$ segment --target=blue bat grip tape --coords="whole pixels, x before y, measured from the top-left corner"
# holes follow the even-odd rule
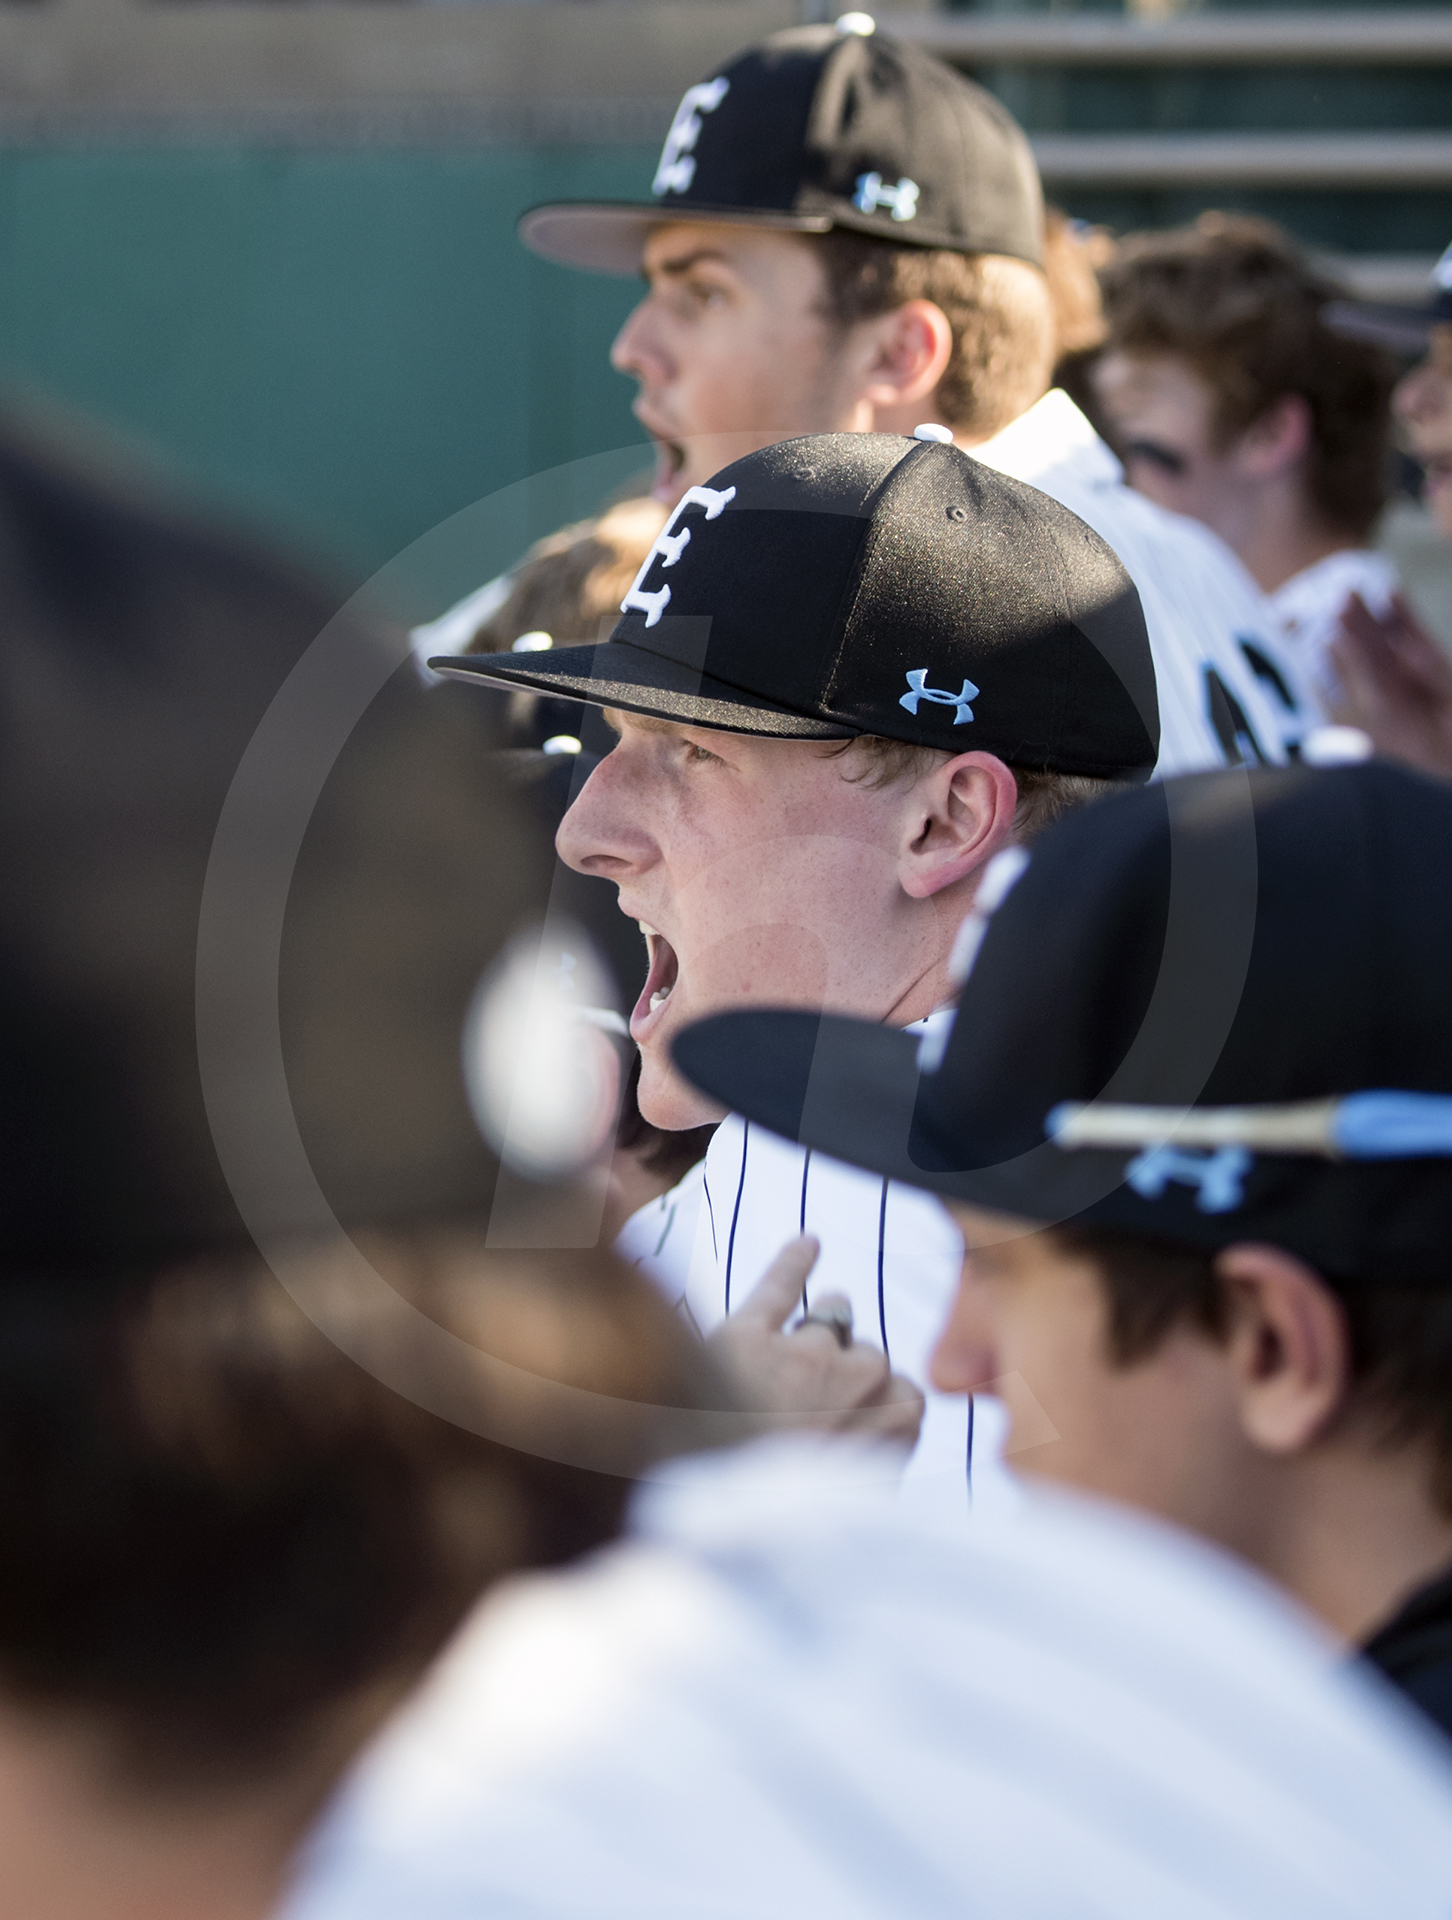
[[[1388,1091],[1370,1091],[1347,1096],[1338,1104],[1330,1127],[1338,1151],[1348,1158],[1367,1159],[1452,1156],[1452,1095]]]

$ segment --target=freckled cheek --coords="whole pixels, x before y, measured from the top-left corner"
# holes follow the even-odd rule
[[[714,1008],[745,1004],[820,1006],[826,997],[830,971],[827,945],[809,928],[782,924],[740,927],[719,923],[712,930],[698,929],[688,957],[682,959],[682,980],[693,1008],[703,1012]]]

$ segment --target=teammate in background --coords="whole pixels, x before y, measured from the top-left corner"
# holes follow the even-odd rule
[[[676,1058],[706,1092],[794,1139],[949,1197],[968,1239],[962,1291],[932,1364],[939,1388],[968,1393],[999,1377],[1031,1384],[1022,1466],[1168,1518],[1251,1560],[1372,1661],[1452,1735],[1452,1013],[1452,895],[1427,878],[1452,869],[1452,789],[1377,763],[1334,770],[1207,776],[1105,804],[1047,834],[986,932],[939,1069],[920,1075],[912,1047],[860,1022],[738,1012],[683,1033]]]
[[[645,1119],[665,1129],[687,1129],[721,1117],[670,1069],[669,1041],[692,1016],[739,1002],[847,1006],[924,1034],[953,993],[952,947],[989,864],[1062,811],[1121,781],[1148,779],[1158,752],[1154,673],[1137,593],[1108,546],[1056,502],[964,456],[929,426],[918,437],[839,435],[791,440],[749,456],[686,493],[625,599],[626,613],[606,644],[521,654],[434,658],[435,671],[605,706],[621,734],[566,814],[556,844],[568,865],[618,884],[622,911],[643,924],[652,969],[629,1024],[642,1058],[639,1100]],[[858,1329],[917,1380],[956,1279],[961,1246],[941,1207],[728,1120],[716,1130],[698,1176],[632,1222],[623,1243],[703,1332],[721,1324],[788,1239],[809,1231],[823,1242],[822,1285],[848,1297]],[[961,1511],[972,1430],[967,1403],[932,1402],[909,1476]]]
[[[1263,681],[1248,666],[1241,642],[1276,660],[1275,626],[1254,584],[1217,539],[1152,505],[1126,487],[1118,463],[1064,394],[1047,392],[1057,351],[1053,306],[1042,270],[1043,208],[1036,169],[1023,134],[998,102],[941,62],[876,34],[860,13],[832,27],[794,29],[744,53],[686,93],[665,143],[649,204],[540,206],[521,219],[523,242],[547,258],[595,270],[644,275],[650,289],[615,341],[613,363],[640,383],[635,412],[657,446],[656,498],[669,505],[729,460],[779,439],[816,431],[911,431],[923,420],[942,421],[974,456],[1051,494],[1107,538],[1137,583],[1146,612],[1160,690],[1162,773],[1281,756],[1309,722],[1290,670]]]
[[[1344,687],[1344,716],[1370,733],[1383,752],[1430,772],[1452,777],[1452,672],[1446,651],[1399,595],[1379,612],[1355,597],[1347,607],[1335,645],[1337,671]],[[1418,360],[1393,391],[1393,409],[1405,446],[1424,470],[1424,498],[1444,536],[1452,541],[1452,251],[1449,247],[1433,272],[1430,299],[1420,307],[1341,302],[1327,316],[1338,331]]]
[[[1059,208],[1046,205],[1043,266],[1054,315],[1055,357],[1051,386],[1063,390],[1103,437],[1103,422],[1091,374],[1107,333],[1098,274],[1113,256],[1115,242],[1108,231],[1070,218]]]
[[[1332,330],[1325,313],[1339,291],[1310,266],[1284,232],[1260,220],[1207,212],[1188,228],[1129,236],[1101,272],[1109,337],[1093,373],[1105,418],[1133,485],[1160,505],[1206,523],[1234,550],[1271,599],[1286,644],[1328,708],[1339,687],[1326,653],[1351,592],[1384,612],[1397,582],[1394,567],[1369,545],[1387,497],[1393,365],[1383,351]]]

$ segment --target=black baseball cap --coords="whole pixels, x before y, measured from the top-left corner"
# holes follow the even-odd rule
[[[1037,166],[1021,128],[993,96],[929,54],[876,33],[866,15],[845,15],[840,26],[792,28],[744,52],[686,91],[667,136],[648,202],[557,202],[527,210],[518,224],[524,245],[550,260],[592,270],[635,275],[649,230],[668,220],[745,223],[807,234],[843,228],[906,245],[1005,255],[1042,265],[1043,209]]]
[[[1452,245],[1448,245],[1431,274],[1428,299],[1420,304],[1395,304],[1337,300],[1324,307],[1322,317],[1331,330],[1382,347],[1394,353],[1422,355],[1427,350],[1433,327],[1452,327]]]
[[[678,1067],[709,1094],[780,1135],[905,1182],[1030,1221],[1124,1229],[1206,1249],[1254,1238],[1294,1251],[1333,1281],[1452,1286],[1452,895],[1440,879],[1452,868],[1452,787],[1381,762],[1331,769],[1229,770],[1168,782],[1081,808],[1047,831],[984,932],[939,1064],[922,1058],[923,1041],[877,1024],[800,1012],[738,1011],[686,1028],[674,1046]]]
[[[786,441],[749,455],[686,493],[651,549],[608,641],[523,655],[442,656],[429,663],[439,674],[527,688],[698,726],[786,738],[837,739],[873,734],[950,750],[982,749],[1014,765],[1127,781],[1147,780],[1157,758],[1159,726],[1153,666],[1138,592],[1111,548],[1073,514],[1042,493],[976,462],[928,427],[928,438],[844,433]]]
[[[518,822],[493,772],[475,703],[458,689],[422,689],[402,639],[340,612],[338,597],[287,564],[200,524],[52,445],[0,425],[0,846],[6,879],[0,894],[0,1288],[25,1277],[102,1283],[167,1261],[252,1245],[213,1130],[254,1124],[264,1069],[254,999],[222,997],[206,1074],[199,1042],[199,938],[209,924],[238,979],[265,966],[272,1020],[280,1022],[289,1116],[332,1220],[283,1182],[267,1187],[264,1225],[280,1233],[488,1216],[499,1168],[474,1122],[461,1041],[478,980],[515,928],[542,910],[549,842]],[[351,699],[360,704],[318,786],[314,753]],[[255,910],[279,875],[285,917],[270,931]],[[217,860],[225,830],[233,857]]]

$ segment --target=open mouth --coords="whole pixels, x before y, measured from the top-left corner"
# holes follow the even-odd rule
[[[1452,453],[1422,456],[1424,494],[1440,492],[1452,483]]]
[[[647,978],[630,1019],[630,1031],[637,1044],[641,1043],[659,1023],[678,978],[678,959],[670,943],[657,931],[643,922],[639,922],[647,943],[650,963]]]
[[[653,436],[656,456],[656,475],[651,489],[652,497],[668,502],[673,501],[678,490],[678,478],[685,465],[686,455],[684,447],[678,442]]]

